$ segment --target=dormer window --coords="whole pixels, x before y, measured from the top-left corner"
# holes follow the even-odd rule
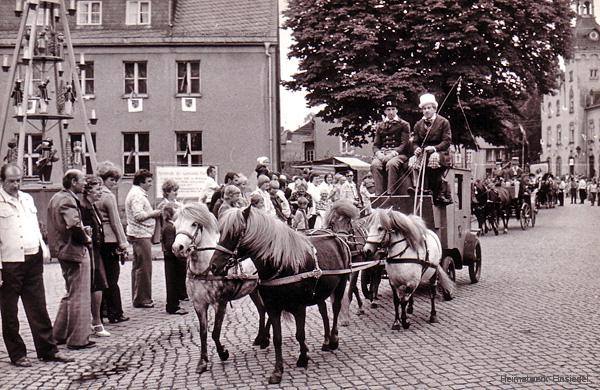
[[[126,25],[151,25],[151,1],[128,0],[126,3]]]

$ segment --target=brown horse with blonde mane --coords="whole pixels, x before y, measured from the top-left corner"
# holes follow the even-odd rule
[[[276,220],[260,211],[249,207],[245,209],[230,209],[223,215],[220,224],[221,239],[211,260],[211,269],[215,275],[225,275],[230,267],[234,267],[239,259],[252,258],[257,269],[260,281],[258,287],[273,327],[273,341],[276,357],[275,368],[269,378],[269,383],[273,384],[280,383],[283,375],[282,340],[281,317],[283,311],[294,315],[296,326],[296,338],[300,345],[300,354],[296,364],[300,367],[308,367],[308,348],[305,342],[305,322],[307,306],[318,305],[324,322],[325,338],[329,340],[329,349],[334,350],[339,346],[337,323],[350,267],[351,255],[347,244],[334,234],[324,234],[312,237],[308,237],[293,230],[283,222]],[[333,320],[331,330],[329,326],[327,312],[323,313],[324,302],[329,296],[332,300]]]

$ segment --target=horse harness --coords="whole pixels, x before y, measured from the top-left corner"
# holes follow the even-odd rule
[[[365,262],[356,264],[358,269],[352,269],[352,263],[350,269],[332,270],[325,270],[320,268],[316,249],[313,245],[313,257],[315,261],[315,266],[313,270],[304,272],[297,274],[288,276],[280,277],[276,274],[267,280],[258,280],[259,285],[269,287],[281,286],[298,282],[311,278],[315,279],[315,285],[322,276],[330,276],[350,274],[358,271],[364,269],[377,265],[380,261]],[[243,259],[238,256],[238,252],[239,246],[242,240],[240,239],[234,250],[230,250],[218,244],[216,245],[215,250],[222,252],[231,256],[228,260],[225,266],[225,270],[238,266]],[[333,236],[339,238],[347,250],[347,253],[352,253],[347,242],[339,237],[339,235],[330,231],[323,230],[324,234],[312,237],[329,237]]]
[[[417,257],[412,257],[406,258],[402,257],[410,247],[410,246],[406,238],[391,242],[391,237],[392,231],[387,229],[383,241],[379,242],[367,240],[366,243],[373,244],[378,248],[382,248],[382,243],[387,240],[390,241],[386,248],[384,261],[389,264],[408,264],[410,263],[422,265],[422,273],[423,275],[428,268],[435,268],[436,266],[429,261],[429,250],[427,244],[427,240],[424,240],[425,246],[425,257],[423,260],[419,255],[418,250],[414,250],[417,252]],[[389,249],[394,247],[394,246],[403,242],[406,243],[405,248],[393,256],[389,257]]]

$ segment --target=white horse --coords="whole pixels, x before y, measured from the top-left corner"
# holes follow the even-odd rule
[[[265,308],[256,288],[258,282],[257,278],[251,275],[257,270],[249,259],[241,263],[241,267],[232,270],[235,275],[221,276],[214,276],[209,269],[211,257],[219,240],[219,232],[216,218],[203,203],[190,203],[183,206],[178,212],[174,223],[176,230],[176,237],[172,247],[174,253],[178,256],[187,258],[187,289],[200,323],[201,349],[201,357],[196,372],[201,373],[207,370],[208,366],[207,345],[208,318],[207,313],[209,305],[215,306],[215,322],[212,335],[220,359],[224,361],[228,359],[229,353],[220,342],[220,333],[228,302],[249,295],[256,306],[259,314],[259,332],[253,344],[265,349],[269,344],[268,323],[265,327]]]
[[[454,283],[441,267],[442,249],[441,242],[434,232],[427,229],[424,222],[420,217],[413,215],[406,215],[397,211],[391,210],[375,209],[368,222],[368,238],[363,249],[369,258],[380,249],[386,250],[386,270],[394,295],[395,317],[392,330],[400,330],[400,322],[398,310],[399,303],[402,309],[401,318],[403,328],[408,329],[410,324],[407,320],[407,312],[412,315],[412,295],[422,281],[430,281],[430,296],[431,302],[430,323],[437,322],[435,306],[435,300],[438,280],[445,294],[450,296],[454,288]]]

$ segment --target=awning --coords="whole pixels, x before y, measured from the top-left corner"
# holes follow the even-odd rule
[[[370,170],[370,164],[363,161],[357,158],[353,157],[333,157],[331,158],[298,164],[291,167],[301,169],[305,168],[322,169],[332,169],[335,171],[340,169],[349,168],[359,171]]]

